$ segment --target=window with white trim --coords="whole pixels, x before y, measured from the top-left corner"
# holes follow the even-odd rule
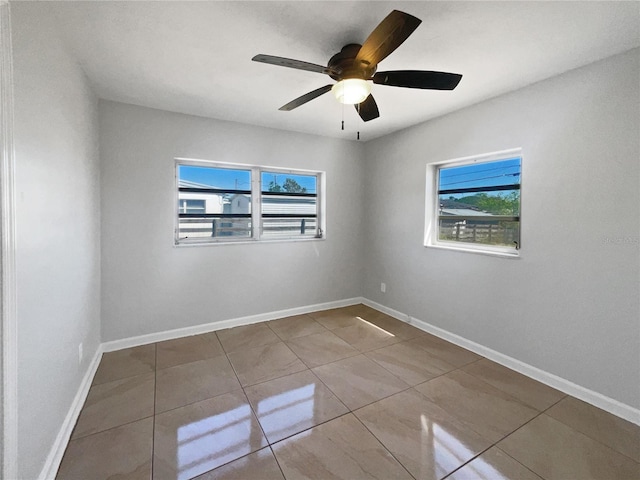
[[[520,149],[464,158],[427,166],[427,212],[425,245],[429,246],[509,256],[517,256],[521,244],[520,233],[521,218],[520,214],[521,170],[522,157]]]
[[[266,240],[294,240],[323,238],[322,196],[323,172],[265,167],[181,159],[176,159],[176,182],[177,204],[175,236],[175,245]]]

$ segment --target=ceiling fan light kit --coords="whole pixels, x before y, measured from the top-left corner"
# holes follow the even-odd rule
[[[349,105],[360,104],[368,97],[371,91],[371,85],[366,80],[355,78],[348,79],[345,79],[338,82],[332,87],[332,91],[335,97],[340,103]]]
[[[345,46],[329,60],[327,67],[303,61],[261,54],[253,57],[253,61],[325,74],[338,82],[333,85],[326,85],[299,97],[281,107],[280,110],[290,111],[332,90],[338,102],[344,104],[353,104],[362,120],[366,122],[379,117],[379,110],[371,92],[371,82],[381,85],[418,89],[441,90],[453,90],[461,80],[462,75],[443,72],[411,70],[376,72],[378,64],[401,45],[415,30],[420,25],[421,20],[409,14],[394,10],[376,27],[363,44],[349,44]]]

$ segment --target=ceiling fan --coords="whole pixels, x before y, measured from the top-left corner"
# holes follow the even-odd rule
[[[339,102],[346,104],[353,104],[361,118],[366,122],[380,117],[378,107],[371,93],[371,81],[375,84],[408,88],[446,90],[453,90],[461,80],[462,75],[451,73],[432,71],[405,70],[377,72],[378,64],[402,44],[420,24],[421,20],[409,14],[394,10],[376,27],[363,44],[348,44],[330,59],[326,67],[311,63],[282,57],[260,54],[253,57],[253,61],[326,74],[338,82],[326,85],[301,96],[282,106],[279,110],[290,111],[332,90]]]

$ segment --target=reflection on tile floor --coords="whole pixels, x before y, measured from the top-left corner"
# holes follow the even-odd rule
[[[640,479],[640,431],[639,427],[364,305],[354,305],[107,353],[103,357],[58,472],[58,479],[243,479],[341,478],[346,479],[547,479]]]

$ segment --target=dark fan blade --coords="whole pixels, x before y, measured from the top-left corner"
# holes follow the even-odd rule
[[[379,111],[376,102],[371,94],[361,103],[354,105],[360,116],[365,122],[372,120],[379,117]]]
[[[326,85],[299,97],[283,106],[278,109],[284,111],[289,111],[294,109],[316,98],[332,89],[332,85]]]
[[[376,65],[401,45],[413,32],[420,24],[421,20],[406,13],[400,11],[394,10],[378,25],[365,41],[358,53],[355,60],[357,66],[361,61],[368,65]]]
[[[424,89],[447,90],[453,90],[457,86],[463,75],[443,72],[403,70],[404,71],[396,71],[378,72],[373,77],[373,83],[391,86]]]
[[[298,69],[319,73],[329,74],[331,70],[324,66],[302,61],[281,57],[260,54],[253,57],[252,60],[258,62]]]

